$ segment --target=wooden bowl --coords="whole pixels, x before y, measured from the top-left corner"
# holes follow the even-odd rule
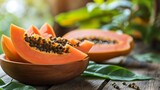
[[[62,83],[69,80],[74,78],[80,75],[86,68],[88,64],[88,58],[86,58],[83,60],[75,62],[59,65],[37,65],[29,63],[16,62],[12,61],[6,59],[4,54],[0,55],[0,62],[1,66],[5,73],[9,75],[11,77],[18,81],[26,84],[35,85],[49,85]]]

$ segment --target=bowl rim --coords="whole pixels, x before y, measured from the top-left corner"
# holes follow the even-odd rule
[[[16,64],[23,65],[31,65],[44,66],[53,66],[53,65],[57,66],[62,65],[71,64],[77,62],[88,61],[89,62],[88,58],[89,60],[89,57],[88,56],[83,59],[84,60],[80,60],[73,62],[71,62],[63,64],[35,64],[29,63],[17,62],[5,59],[6,55],[5,57],[5,54],[0,54],[0,61],[4,61],[4,62]],[[0,62],[0,64],[1,64],[1,63]]]

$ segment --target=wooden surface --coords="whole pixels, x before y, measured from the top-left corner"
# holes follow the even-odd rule
[[[78,77],[73,80],[67,82],[63,84],[58,85],[46,86],[34,86],[38,89],[36,90],[117,90],[119,89],[115,89],[112,84],[115,83],[121,88],[118,90],[135,90],[137,89],[128,88],[130,87],[126,86],[132,83],[136,83],[135,84],[140,87],[140,90],[160,90],[160,64],[150,63],[146,63],[138,62],[134,60],[129,56],[126,58],[123,57],[112,60],[110,62],[106,62],[106,63],[117,64],[125,67],[131,70],[136,73],[144,75],[146,75],[154,77],[154,80],[137,81],[125,82],[127,85],[122,85],[123,81],[116,81],[100,79],[93,79]],[[150,51],[148,47],[144,47],[144,45],[140,43],[138,43],[135,48],[131,54],[138,53],[142,53]],[[3,72],[3,71],[0,67],[0,77],[6,82],[10,80],[11,78]]]

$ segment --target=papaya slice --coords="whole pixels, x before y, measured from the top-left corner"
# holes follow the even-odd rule
[[[40,35],[40,33],[38,29],[34,26],[32,25],[27,31],[26,29],[26,33],[30,36],[33,34],[37,34]]]
[[[77,49],[85,53],[88,53],[90,49],[91,49],[94,44],[94,43],[87,40],[86,40],[82,42],[81,42],[79,46],[80,47],[76,47]]]
[[[80,43],[80,41],[72,38],[73,39],[70,39],[67,41],[71,43],[69,44],[71,44],[76,48],[81,51],[85,53],[88,53],[91,48],[94,44],[95,43],[85,40],[85,41]],[[42,37],[47,38],[48,38],[52,36],[52,37],[56,37],[56,35],[54,31],[50,25],[46,23],[41,27],[40,32]],[[79,45],[78,46],[75,44],[79,43]]]
[[[2,35],[1,44],[2,42],[2,49],[9,61],[10,60],[18,62],[26,62],[26,60],[22,59],[18,54],[14,47],[12,42],[10,38],[5,35]]]
[[[49,38],[50,36],[55,37],[56,37],[55,33],[52,27],[47,23],[46,23],[40,28],[40,32],[41,36],[45,38]]]
[[[64,46],[67,52],[68,53],[61,53],[63,54],[55,53],[51,53],[38,50],[34,47],[30,46],[26,41],[25,39],[26,33],[25,35],[25,30],[21,28],[14,25],[11,25],[10,30],[11,39],[16,50],[19,55],[26,60],[31,63],[36,64],[41,64],[45,65],[52,64],[52,65],[54,64],[58,65],[56,64],[64,64],[77,61],[84,60],[87,56],[88,55],[84,53],[77,49],[73,47],[68,44],[67,44]],[[42,39],[45,40],[47,39]],[[47,27],[48,29],[48,26]]]
[[[15,47],[14,47],[12,42],[10,38],[5,35],[2,35],[2,41],[1,39],[2,43],[2,47],[3,51],[8,59],[13,61],[22,62],[27,62],[27,61],[20,57],[15,49]],[[26,33],[30,36],[33,34],[37,34],[40,35],[40,33],[36,27],[32,25],[27,31],[26,29]]]
[[[76,48],[81,51],[85,53],[88,53],[90,49],[91,49],[94,44],[93,42],[86,40],[85,40],[82,42],[78,40],[71,38],[72,39],[68,39],[68,43],[69,41],[72,45],[76,45],[78,43],[80,44],[77,46],[73,46]]]
[[[90,30],[89,29],[85,30],[74,30],[70,32],[69,32],[63,36],[63,38],[70,39],[72,38],[77,39],[81,41],[87,40],[91,41],[95,43],[91,49],[89,50],[88,54],[90,59],[96,62],[101,62],[105,60],[111,59],[111,58],[120,56],[129,54],[133,48],[134,44],[133,39],[131,36],[125,34],[121,34],[121,35],[111,31],[94,30]]]

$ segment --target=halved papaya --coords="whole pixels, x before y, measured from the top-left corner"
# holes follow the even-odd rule
[[[50,50],[50,46],[49,48],[48,43],[50,44],[51,42],[47,40],[51,39],[53,38],[44,38],[36,34],[36,36],[33,35],[35,35],[34,33],[31,37],[27,37],[27,34],[25,34],[25,30],[21,28],[14,25],[11,25],[10,30],[11,39],[16,50],[19,55],[23,58],[29,62],[33,63],[34,64],[64,64],[77,61],[84,60],[87,56],[88,55],[84,53],[75,48],[68,44],[65,44],[63,47],[61,46],[63,43],[60,45],[54,42],[53,41],[54,47],[53,46],[54,52],[52,52],[43,49],[46,49]],[[41,50],[42,46],[41,42],[42,44],[43,42],[44,47],[46,47]],[[37,45],[36,38],[39,44],[40,42],[40,45]],[[34,43],[34,46],[31,44]],[[41,44],[41,47],[38,46],[40,46]],[[58,50],[60,51],[55,51]],[[48,29],[48,26],[47,27]],[[59,49],[60,48],[62,49]]]
[[[101,62],[105,60],[111,59],[111,58],[120,56],[129,54],[131,51],[134,45],[133,38],[131,36],[124,34],[118,34],[114,32],[110,31],[95,30],[91,30],[87,29],[88,30],[74,30],[64,35],[63,37],[68,39],[72,38],[77,39],[81,41],[88,40],[93,42],[96,44],[89,50],[88,54],[91,60],[98,62]]]
[[[10,38],[5,35],[2,35],[1,43],[2,45],[2,49],[8,59],[9,60],[10,60],[18,62],[26,62],[26,60],[22,59],[18,54],[14,47],[12,42]]]

